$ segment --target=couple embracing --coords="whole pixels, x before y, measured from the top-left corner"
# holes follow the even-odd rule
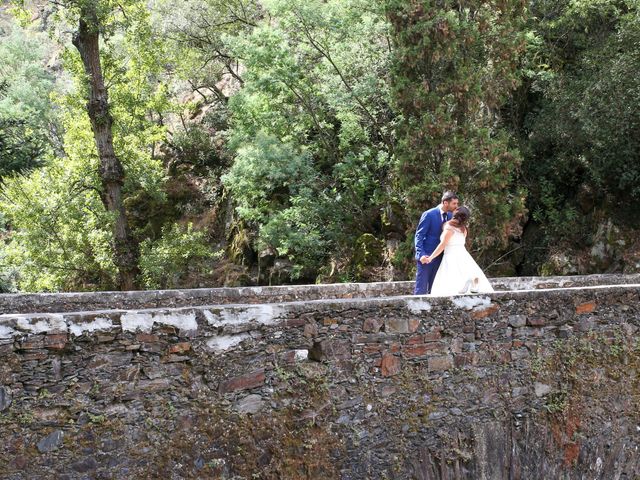
[[[415,235],[415,243],[417,267],[415,289],[415,294],[430,294],[436,296],[445,296],[469,293],[486,293],[494,291],[486,276],[465,248],[466,239],[468,232],[467,225],[470,215],[469,208],[459,205],[458,196],[452,192],[445,192],[440,205],[424,212],[421,217]]]

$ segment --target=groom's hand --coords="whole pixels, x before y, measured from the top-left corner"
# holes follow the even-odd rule
[[[429,263],[430,260],[428,256],[424,255],[421,258],[420,256],[420,261],[422,264],[426,264]]]

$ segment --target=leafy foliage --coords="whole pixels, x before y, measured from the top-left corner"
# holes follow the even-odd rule
[[[438,202],[443,190],[447,189],[461,192],[465,203],[473,208],[475,228],[484,233],[474,239],[479,247],[504,247],[508,238],[510,222],[522,212],[524,193],[516,186],[517,173],[521,158],[500,121],[499,111],[508,94],[518,83],[517,60],[524,43],[522,28],[525,10],[520,0],[503,1],[481,0],[469,2],[427,0],[409,3],[398,0],[388,0],[385,5],[394,30],[393,96],[402,117],[398,130],[397,173],[401,192],[412,218],[417,219],[422,211]]]
[[[57,143],[54,135],[57,125],[54,112],[51,106],[49,97],[53,90],[55,81],[52,75],[44,70],[45,56],[44,46],[48,45],[45,37],[14,26],[7,25],[0,29],[0,178],[15,172],[23,172],[41,165],[45,155]]]
[[[97,0],[101,39],[101,60],[108,85],[116,153],[125,166],[124,203],[135,239],[142,244],[141,280],[146,288],[170,288],[214,282],[333,281],[407,278],[413,265],[412,230],[422,210],[436,204],[444,189],[457,190],[473,213],[473,246],[483,266],[522,248],[525,236],[533,237],[533,249],[512,258],[540,270],[545,250],[561,243],[590,245],[597,222],[610,216],[613,223],[636,225],[640,191],[640,14],[637,0],[471,0],[373,0],[160,0],[156,2]],[[43,34],[16,26],[0,15],[0,210],[4,247],[0,249],[0,290],[54,290],[115,288],[118,271],[109,253],[114,245],[111,216],[104,211],[96,148],[86,110],[84,69],[75,49],[53,48]],[[85,0],[48,3],[42,17],[52,38],[67,46]],[[25,10],[13,9],[25,24],[33,17]]]
[[[237,153],[236,160],[224,180],[238,204],[239,217],[258,229],[257,249],[271,248],[294,262],[299,276],[314,270],[331,255],[337,255],[357,239],[358,232],[371,230],[386,193],[385,179],[390,165],[392,138],[387,124],[391,114],[388,104],[388,87],[384,76],[388,60],[387,25],[381,10],[362,0],[336,1],[264,1],[266,14],[278,18],[277,25],[265,23],[255,28],[250,36],[236,45],[234,51],[246,66],[243,88],[231,98],[229,105],[231,113],[230,145]]]
[[[162,237],[155,241],[147,240],[141,244],[141,256],[140,265],[142,273],[144,287],[152,289],[180,288],[184,283],[184,277],[188,275],[201,275],[205,273],[209,264],[209,260],[220,257],[221,252],[213,252],[206,241],[205,232],[194,230],[191,223],[184,228],[176,223],[168,228],[164,229]]]
[[[521,133],[525,136],[526,160],[524,167],[524,180],[528,183],[531,193],[529,201],[536,217],[545,227],[548,239],[555,241],[568,238],[583,242],[593,230],[584,214],[590,213],[596,204],[609,205],[616,210],[615,216],[633,222],[640,194],[640,142],[638,134],[640,130],[640,81],[637,74],[639,66],[640,19],[637,2],[606,0],[599,2],[572,1],[554,2],[536,2],[534,12],[537,18],[527,60],[530,93]],[[622,212],[616,208],[622,200],[629,206]],[[566,229],[566,224],[580,224],[581,228]]]
[[[5,179],[1,207],[12,230],[7,247],[7,261],[19,270],[18,285],[23,291],[114,288],[116,271],[109,254],[113,240],[111,230],[113,219],[105,210],[100,199],[101,185],[98,175],[98,159],[94,140],[86,111],[83,89],[84,72],[75,50],[62,50],[65,69],[72,74],[76,87],[69,92],[54,95],[63,128],[64,156],[50,155],[44,167],[29,174]],[[103,66],[107,78],[111,78],[110,94],[115,122],[114,132],[116,152],[126,167],[125,193],[143,190],[154,196],[162,197],[163,173],[162,164],[154,155],[154,145],[164,138],[164,128],[153,121],[150,113],[170,109],[166,90],[158,80],[162,51],[149,33],[147,9],[141,6],[128,12],[130,25],[128,33],[119,37],[112,36],[104,49],[105,59]]]
[[[110,219],[104,210],[95,191],[84,187],[86,180],[95,175],[94,170],[81,163],[68,160],[64,162],[53,162],[27,176],[17,176],[7,180],[3,188],[0,206],[12,228],[5,254],[7,263],[16,267],[19,273],[18,284],[21,291],[86,290],[114,286],[116,272],[110,254]]]

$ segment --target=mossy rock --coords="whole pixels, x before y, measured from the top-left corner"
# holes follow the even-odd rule
[[[353,253],[350,264],[349,270],[354,281],[381,281],[384,277],[385,247],[385,242],[368,233],[362,235],[356,240]]]
[[[384,262],[385,249],[385,245],[384,241],[380,240],[373,235],[368,233],[360,235],[356,241],[351,264],[358,270],[366,267],[379,266]]]
[[[406,230],[406,223],[408,220],[406,217],[406,208],[398,202],[390,201],[383,209],[381,218],[383,234],[388,238],[390,237],[403,238]]]

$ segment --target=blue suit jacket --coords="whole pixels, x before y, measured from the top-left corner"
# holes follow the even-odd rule
[[[440,242],[440,238],[442,231],[442,218],[440,205],[424,212],[421,216],[415,235],[415,259],[418,260],[424,255],[430,255],[436,248]],[[452,219],[452,215],[449,211],[447,214],[447,220]]]

